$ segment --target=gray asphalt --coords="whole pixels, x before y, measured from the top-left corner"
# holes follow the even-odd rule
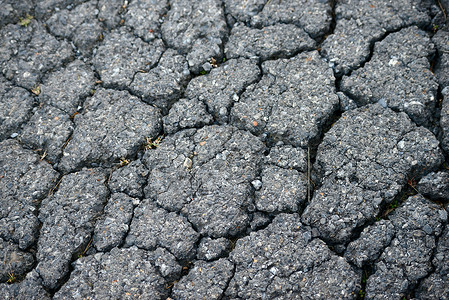
[[[202,0],[0,0],[0,299],[449,299],[449,32],[446,0]]]

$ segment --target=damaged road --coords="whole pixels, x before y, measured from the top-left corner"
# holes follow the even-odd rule
[[[0,295],[6,299],[449,299],[449,78],[449,28],[447,24],[447,1],[419,0],[338,1],[324,0],[214,0],[198,1],[176,0],[3,0],[0,17]]]

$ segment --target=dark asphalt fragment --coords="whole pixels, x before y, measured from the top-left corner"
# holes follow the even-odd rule
[[[219,123],[222,124],[227,122],[231,108],[234,103],[239,101],[239,97],[246,87],[255,82],[259,77],[261,72],[257,64],[248,59],[230,59],[218,67],[211,70],[209,74],[193,78],[189,83],[185,92],[188,98],[192,99],[197,98],[205,103],[207,107],[207,111],[212,114]]]
[[[4,283],[5,282],[12,283],[16,280],[22,276],[27,272],[31,270],[34,264],[34,258],[32,254],[27,252],[21,251],[18,246],[10,242],[6,242],[0,238],[0,282]]]
[[[337,256],[330,251],[324,242],[318,239],[312,239],[312,233],[310,228],[303,225],[296,214],[279,214],[267,228],[253,233],[248,236],[238,240],[235,249],[231,252],[229,260],[236,265],[235,273],[224,295],[230,298],[259,299],[336,299],[356,299],[356,293],[360,290],[359,276],[343,258]]]
[[[111,87],[117,87],[124,88],[132,83],[136,73],[142,70],[148,71],[157,64],[165,48],[163,42],[159,39],[154,40],[149,44],[136,37],[124,27],[113,30],[104,36],[104,40],[97,49],[92,60],[94,66],[106,86]]]
[[[152,200],[146,199],[137,206],[134,211],[134,216],[130,226],[130,230],[126,238],[126,245],[130,246],[134,245],[147,250],[153,250],[159,247],[163,247],[169,250],[177,259],[186,261],[193,258],[196,253],[196,249],[195,244],[199,237],[198,233],[194,230],[186,218],[173,212],[170,213],[161,208],[158,208]]]
[[[264,62],[262,66],[263,76],[259,82],[248,87],[231,110],[231,122],[238,127],[249,131],[257,135],[266,134],[276,141],[280,140],[291,145],[305,147],[318,141],[323,127],[330,119],[337,110],[339,103],[335,88],[335,79],[331,70],[320,57],[318,51],[302,53],[292,58]]]
[[[138,198],[143,198],[143,188],[146,182],[149,171],[141,161],[142,160],[136,160],[118,169],[113,171],[109,180],[108,184],[109,188],[112,193],[118,193],[116,192],[125,193],[131,197]]]
[[[102,214],[108,191],[104,183],[105,176],[100,169],[84,169],[78,172],[69,174],[63,177],[59,185],[59,189],[52,195],[43,200],[39,213],[39,219],[42,223],[37,251],[38,264],[36,269],[43,281],[43,285],[48,288],[54,289],[59,287],[62,279],[68,274],[71,260],[76,255],[83,254],[88,246],[93,233],[96,218]]]
[[[37,272],[34,270],[27,274],[24,280],[15,284],[8,284],[4,283],[0,284],[0,293],[4,300],[15,300],[19,299],[36,300],[48,300],[52,299],[47,291],[43,288],[42,284],[42,280]]]
[[[11,84],[1,76],[0,77],[0,141],[8,138],[17,136],[23,124],[30,118],[34,100],[31,93],[24,89],[19,87],[16,87]]]
[[[103,163],[111,165],[115,160],[117,164],[119,159],[133,156],[144,143],[147,137],[155,138],[161,130],[161,115],[159,109],[144,103],[135,96],[131,96],[128,92],[103,89],[98,89],[93,96],[84,102],[84,113],[75,116],[74,121],[76,127],[71,139],[65,148],[59,167],[66,172],[97,163]]]
[[[438,59],[435,66],[435,74],[437,79],[440,84],[442,89],[449,86],[449,31],[447,28],[443,28],[440,30],[438,30],[436,34],[432,37],[432,41],[435,45],[439,55]]]
[[[190,78],[190,72],[185,57],[179,54],[174,49],[168,49],[162,56],[157,66],[149,71],[140,71],[134,75],[134,79],[130,86],[131,90],[136,94],[142,97],[145,102],[156,105],[165,112],[170,107],[172,103],[178,100],[188,79]]]
[[[306,200],[307,190],[307,177],[296,170],[283,169],[276,166],[267,166],[262,169],[260,177],[261,176],[262,185],[261,189],[255,192],[255,203],[257,210],[268,213],[291,212],[299,212]]]
[[[197,258],[201,260],[209,261],[217,259],[224,256],[228,254],[231,249],[231,242],[226,238],[212,239],[208,237],[204,237],[206,238],[201,239],[198,249]]]
[[[11,241],[18,244],[19,248],[23,250],[34,244],[38,236],[39,224],[36,214],[36,209],[42,199],[47,196],[51,188],[55,185],[59,174],[47,162],[40,159],[39,155],[30,150],[24,150],[16,140],[6,140],[0,143],[0,237],[6,241]]]
[[[24,127],[21,134],[18,136],[21,143],[32,149],[39,149],[39,152],[42,153],[42,159],[45,159],[52,163],[57,163],[62,153],[63,147],[74,129],[73,123],[68,115],[59,109],[51,106],[43,106],[45,107],[35,109],[35,111],[29,122]]]
[[[258,58],[262,61],[275,58],[291,56],[305,50],[313,50],[316,46],[316,42],[302,29],[290,24],[279,24],[266,27],[259,29],[252,29],[243,25],[237,24],[233,28],[228,41],[225,46],[225,54],[227,58],[237,58],[241,57],[248,58]]]
[[[430,18],[424,1],[406,0],[391,1],[387,0],[382,0],[374,2],[367,0],[358,1],[356,5],[350,0],[338,1],[335,8],[336,24],[333,34],[326,38],[322,45],[322,52],[334,68],[335,72],[340,75],[346,74],[351,70],[356,69],[362,65],[368,58],[370,54],[370,45],[381,38],[388,32],[392,32],[408,26],[415,25],[423,27],[429,23]]]
[[[201,234],[215,238],[238,234],[244,232],[250,221],[249,210],[253,205],[251,197],[252,182],[255,178],[264,147],[260,140],[248,133],[229,126],[207,126],[197,130],[187,130],[181,131],[172,136],[166,137],[157,149],[146,152],[143,161],[150,171],[148,182],[145,192],[146,197],[154,197],[159,205],[170,211],[181,211]]]
[[[98,21],[97,16],[99,12],[96,1],[92,1],[81,4],[70,10],[65,9],[55,12],[46,22],[46,24],[51,33],[58,37],[60,37],[72,40],[74,44],[81,53],[86,56],[90,56],[91,50],[102,37],[102,30],[101,23]]]
[[[312,201],[306,208],[302,217],[303,222],[318,229],[321,237],[334,243],[344,243],[349,241],[354,230],[369,221],[374,220],[379,213],[383,204],[391,203],[409,179],[416,178],[437,168],[443,161],[442,153],[439,147],[439,143],[430,131],[422,127],[416,127],[404,113],[398,114],[387,108],[375,104],[349,111],[345,113],[341,117],[326,134],[318,149],[315,167],[321,179],[322,186],[315,192]]]
[[[449,202],[449,173],[446,169],[445,171],[436,172],[432,172],[427,175],[421,179],[416,187],[419,193],[433,200],[441,201],[445,202]]]
[[[444,89],[443,90],[442,92],[443,98],[440,121],[440,127],[442,131],[441,143],[442,147],[445,151],[445,152],[449,154],[449,87],[448,87]]]
[[[130,223],[133,215],[134,205],[138,205],[140,201],[137,199],[133,198],[121,193],[115,193],[110,198],[104,209],[103,216],[96,222],[93,239],[93,244],[97,250],[105,252],[121,245],[127,232],[128,232]]]
[[[142,38],[145,42],[149,42],[155,39],[161,37],[161,31],[160,29],[163,17],[167,12],[169,4],[167,0],[134,0],[127,6],[127,10],[124,16],[125,25],[131,27],[136,35]]]
[[[434,50],[427,33],[413,26],[391,34],[381,42],[376,43],[372,59],[362,68],[355,71],[349,76],[344,76],[341,83],[341,90],[348,94],[359,105],[377,102],[383,106],[389,107],[396,111],[405,111],[411,119],[419,125],[430,125],[434,117],[437,100],[437,94],[438,84],[435,77],[430,70],[430,65],[427,57],[433,54]]]
[[[161,28],[163,37],[169,46],[176,49],[187,56],[186,57],[190,70],[195,73],[199,73],[202,69],[203,64],[210,61],[211,58],[222,59],[222,48],[223,40],[227,33],[227,27],[221,1],[217,0],[192,1],[180,0],[174,0],[170,2],[170,9],[164,22]]]
[[[94,73],[91,68],[80,60],[75,60],[62,69],[52,73],[46,78],[41,86],[39,97],[39,102],[61,109],[71,116],[80,109],[84,99],[85,98],[90,95],[93,90],[96,81]]]
[[[166,265],[158,266],[158,261],[154,252],[149,252],[134,247],[127,249],[121,249],[115,248],[107,253],[100,253],[79,259],[74,264],[74,270],[71,274],[69,281],[56,293],[53,299],[134,299],[138,298],[147,299],[165,299],[168,295],[169,290],[165,288],[168,283],[161,275],[160,269],[163,269]],[[180,266],[178,266],[180,273]]]
[[[436,238],[440,235],[444,228],[444,224],[447,220],[447,212],[435,204],[425,199],[420,194],[407,199],[405,203],[396,209],[389,218],[395,228],[395,235],[388,247],[384,250],[378,261],[376,261],[374,268],[374,273],[367,280],[366,293],[367,299],[377,299],[400,298],[405,296],[415,287],[419,280],[425,277],[432,269],[432,262],[433,250],[436,246]]]
[[[190,128],[194,128],[201,127],[205,125],[210,125],[213,121],[212,116],[207,112],[206,107],[204,103],[195,99],[192,100],[188,99],[181,99],[174,104],[170,110],[169,114],[163,118],[164,124],[164,131],[168,134],[177,132],[182,129]]]
[[[214,262],[205,262],[200,260],[196,262],[194,268],[190,271],[188,275],[183,277],[180,281],[176,282],[173,288],[172,297],[175,299],[221,299],[228,282],[233,274],[233,264],[226,259],[220,259]]]
[[[436,252],[433,257],[432,263],[435,268],[435,272],[423,280],[421,284],[418,288],[415,294],[417,298],[422,299],[440,299],[445,300],[449,299],[449,228],[446,224],[446,227],[443,232],[438,241]]]
[[[38,21],[33,19],[25,26],[18,24],[10,24],[4,27],[0,31],[0,67],[5,77],[20,86],[30,90],[36,88],[39,84],[43,75],[52,70],[60,67],[71,58],[73,54],[71,46],[65,41],[59,41],[53,36],[48,33],[43,25]]]

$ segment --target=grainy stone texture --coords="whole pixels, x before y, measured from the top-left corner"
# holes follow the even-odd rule
[[[345,253],[345,257],[360,268],[365,265],[367,265],[377,259],[385,248],[389,245],[395,233],[393,224],[388,220],[381,220],[374,224],[365,228],[362,232],[359,238],[349,244]]]
[[[208,237],[202,239],[198,247],[198,251],[197,255],[198,259],[204,260],[208,261],[217,259],[224,256],[230,252],[231,248],[231,244],[229,240],[225,238],[212,239]]]
[[[11,241],[17,244],[21,250],[26,249],[36,242],[39,225],[36,215],[36,209],[42,199],[46,197],[51,188],[55,185],[59,174],[46,162],[41,160],[37,154],[30,150],[24,150],[16,140],[6,140],[0,143],[0,237],[6,241]]]
[[[140,200],[127,196],[126,194],[116,193],[111,196],[104,208],[104,215],[96,222],[93,240],[93,244],[98,251],[108,251],[115,247],[120,246],[123,242],[125,236],[129,229],[129,225],[133,216],[134,203],[138,204]]]
[[[225,54],[227,58],[237,58],[241,57],[248,58],[259,58],[263,61],[270,59],[282,57],[288,57],[305,50],[311,50],[316,46],[316,42],[308,36],[305,31],[291,24],[281,24],[265,27],[261,29],[252,29],[245,26],[237,24],[232,30],[228,41],[225,47]]]
[[[117,27],[122,19],[120,15],[126,9],[125,2],[127,0],[99,0],[97,6],[99,10],[98,17],[99,21],[103,22],[108,29],[111,29]]]
[[[306,0],[295,1],[293,0],[253,0],[244,2],[236,0],[224,0],[226,9],[234,19],[251,24],[253,26],[258,27],[267,26],[275,24],[293,24],[305,30],[311,37],[315,38],[324,35],[329,29],[332,18],[331,1],[328,0],[311,2]]]
[[[0,238],[0,282],[14,281],[16,278],[21,276],[32,269],[34,262],[34,256],[30,253],[21,251],[18,246],[10,242],[6,242]]]
[[[306,200],[307,190],[307,180],[305,175],[300,173],[296,170],[283,169],[276,166],[270,166],[262,168],[261,175],[262,186],[260,190],[256,191],[255,196],[255,202],[256,208],[260,211],[271,213],[276,212],[298,212]]]
[[[20,130],[22,124],[26,122],[30,118],[34,100],[31,94],[26,90],[22,88],[13,86],[0,75],[0,99],[1,97],[0,106],[0,141],[9,138],[13,134],[17,135]]]
[[[28,89],[32,89],[39,85],[40,81],[45,73],[55,68],[59,68],[64,62],[68,61],[73,54],[71,47],[66,41],[59,41],[53,36],[48,33],[43,25],[38,21],[32,19],[26,27],[19,24],[10,24],[4,27],[0,31],[0,67],[5,77],[20,86]]]
[[[230,110],[234,103],[239,101],[239,97],[250,84],[255,82],[259,77],[261,72],[257,64],[247,59],[232,59],[216,68],[211,70],[209,74],[203,76],[199,76],[191,80],[188,85],[185,93],[189,99],[197,98],[206,104],[208,112],[212,114],[219,123],[224,123],[228,121],[229,114]]]
[[[27,124],[24,127],[19,137],[19,139],[26,147],[39,150],[42,158],[54,163],[58,161],[62,153],[63,147],[73,131],[74,126],[68,115],[59,109],[51,106],[45,106],[41,108],[36,108],[34,113]]]
[[[223,237],[244,232],[250,220],[248,211],[253,205],[251,197],[251,183],[255,178],[264,145],[255,137],[248,133],[229,126],[208,126],[198,130],[187,130],[179,132],[172,136],[167,137],[156,150],[147,151],[143,159],[150,172],[145,193],[146,197],[154,197],[159,205],[170,211],[181,211],[201,234],[212,237]]]
[[[0,27],[10,23],[14,23],[27,13],[33,5],[33,1],[31,0],[18,1],[14,0],[2,0],[2,9],[0,12]]]
[[[136,96],[131,96],[128,92],[103,89],[98,89],[93,97],[87,99],[84,105],[84,113],[75,116],[74,121],[76,127],[70,141],[65,148],[59,167],[66,172],[96,163],[105,163],[133,156],[144,143],[147,137],[153,138],[157,136],[161,129],[161,117],[159,109],[141,102]]]
[[[303,222],[318,229],[322,238],[337,243],[344,243],[349,241],[354,230],[368,221],[373,220],[380,212],[384,203],[390,203],[398,194],[409,179],[430,172],[442,163],[443,157],[438,142],[431,132],[422,127],[416,127],[404,113],[397,114],[388,108],[383,108],[378,103],[344,113],[341,117],[326,134],[318,149],[315,169],[320,175],[322,185],[315,193],[311,202],[306,208],[302,217]]]
[[[416,187],[417,190],[423,195],[433,200],[437,200],[445,202],[449,202],[449,173],[446,169],[446,171],[434,172],[430,173],[426,176],[421,179]]]
[[[174,104],[167,116],[163,118],[164,124],[164,131],[169,134],[174,133],[180,130],[180,129],[201,127],[205,125],[209,125],[213,122],[213,118],[207,111],[206,107],[204,103],[196,99],[191,100],[189,99],[181,99]]]
[[[127,165],[120,168],[116,170],[112,173],[108,183],[109,188],[112,193],[120,192],[129,195],[130,197],[139,198],[143,197],[143,188],[146,182],[146,178],[148,175],[148,170],[143,164],[140,160],[136,160]]]
[[[446,88],[442,90],[443,99],[441,112],[440,125],[442,132],[441,143],[442,147],[448,155],[449,151],[449,88]]]
[[[92,93],[96,79],[94,73],[89,66],[79,60],[75,60],[62,69],[52,73],[46,78],[41,86],[41,92],[39,95],[39,101],[41,103],[53,106],[62,110],[71,116],[80,109],[84,99]]]
[[[36,17],[43,19],[47,19],[53,13],[56,11],[67,8],[68,9],[72,8],[77,5],[83,2],[83,0],[42,0],[40,1],[36,1],[34,10],[35,10]]]
[[[375,263],[373,276],[368,277],[366,291],[368,299],[377,299],[400,298],[406,295],[413,289],[420,279],[424,278],[432,269],[432,263],[433,249],[436,243],[436,238],[440,235],[444,228],[444,224],[447,220],[447,212],[437,205],[425,199],[422,196],[418,195],[409,198],[388,217],[395,228],[395,235],[388,247],[383,252],[379,259]]]
[[[155,261],[156,252],[149,252],[132,247],[128,249],[121,249],[115,248],[109,253],[101,253],[80,259],[74,265],[74,269],[69,280],[55,295],[53,299],[83,299],[87,298],[102,299],[133,299],[137,298],[148,299],[162,299],[167,297],[169,291],[165,287],[167,282],[162,276],[160,270],[163,266],[159,266],[157,260]],[[166,253],[167,257],[171,254]]]
[[[379,40],[389,32],[393,32],[410,25],[425,26],[430,22],[425,1],[407,0],[392,1],[388,0],[375,1],[375,3],[368,0],[357,1],[357,4],[352,0],[338,1],[335,8],[336,22],[336,26],[333,33],[322,43],[322,52],[334,68],[337,74],[341,75],[346,74],[351,70],[358,68],[369,58],[370,52],[370,46],[375,42]]]
[[[225,294],[230,298],[259,299],[270,299],[278,297],[282,299],[327,298],[353,299],[360,288],[360,278],[344,259],[333,254],[321,240],[312,238],[311,229],[302,225],[297,214],[279,214],[266,229],[252,233],[248,236],[238,240],[235,248],[230,256],[230,261],[235,264],[235,273]]]
[[[241,128],[249,131],[257,135],[266,134],[275,140],[281,140],[295,146],[307,147],[310,143],[316,143],[321,133],[322,128],[338,108],[339,101],[335,92],[334,77],[331,71],[321,59],[317,51],[300,54],[290,59],[282,59],[264,62],[262,66],[264,76],[258,83],[249,86],[232,109],[231,114],[232,123]]]
[[[135,74],[131,87],[132,91],[143,98],[144,101],[155,105],[166,111],[173,102],[180,97],[182,91],[190,74],[185,57],[178,54],[175,50],[169,49],[162,56],[157,66],[147,72],[139,72]]]
[[[307,172],[308,166],[308,158],[307,151],[300,148],[296,148],[290,145],[285,145],[281,143],[272,147],[270,152],[267,158],[267,162],[275,165],[281,168],[289,169],[293,169],[297,170],[301,172]]]
[[[438,51],[439,57],[435,66],[435,74],[440,84],[442,89],[449,86],[449,31],[446,27],[442,29],[437,31],[437,33],[432,37],[432,41],[435,45]]]
[[[205,262],[200,260],[196,262],[195,267],[191,270],[187,276],[183,277],[180,281],[174,284],[172,296],[176,299],[221,299],[223,295],[224,290],[226,287],[233,274],[233,264],[226,259],[221,259],[214,262]]]
[[[435,77],[429,69],[430,65],[427,59],[434,51],[427,34],[416,27],[410,27],[391,34],[381,42],[375,44],[373,58],[362,68],[355,71],[348,77],[342,77],[341,89],[348,94],[360,105],[377,102],[382,103],[396,111],[405,111],[411,119],[419,125],[429,125],[435,112],[438,85]]]
[[[90,1],[82,4],[70,10],[66,9],[59,11],[51,16],[47,21],[46,24],[51,33],[58,37],[65,38],[71,40],[80,52],[85,55],[89,55],[92,48],[102,37],[102,30],[101,23],[98,21],[97,16],[99,12],[97,8],[97,1]]]
[[[61,281],[68,273],[72,256],[83,254],[92,236],[96,218],[101,214],[108,195],[108,190],[104,184],[105,176],[100,169],[84,169],[78,172],[65,175],[59,184],[59,188],[54,194],[43,201],[39,212],[39,219],[42,223],[38,245],[37,254],[38,264],[36,269],[42,279],[45,287],[52,289],[59,287]]]
[[[192,72],[197,73],[202,70],[202,65],[210,61],[211,58],[222,59],[222,48],[223,40],[227,34],[227,27],[221,1],[215,0],[196,1],[174,0],[170,2],[170,9],[164,22],[161,27],[163,37],[169,46],[174,48],[186,55],[189,67]]]
[[[169,4],[167,0],[153,0],[147,1],[141,0],[132,1],[127,7],[127,11],[124,16],[125,24],[133,29],[134,34],[140,37],[145,41],[148,42],[161,37],[161,31],[160,29],[163,17],[167,12]]]
[[[449,150],[449,41],[444,9],[449,1],[417,0],[204,0],[0,0],[0,299],[286,299],[446,299],[449,293],[448,262],[448,206],[447,161]]]
[[[142,249],[153,250],[158,247],[163,247],[169,250],[177,259],[186,260],[193,258],[196,251],[195,244],[198,239],[198,233],[193,229],[191,225],[185,217],[180,216],[173,212],[170,213],[161,208],[158,208],[153,201],[148,199],[141,202],[139,206],[134,211],[134,215],[126,241],[126,245],[135,245]]]
[[[445,300],[449,299],[449,252],[449,228],[446,224],[446,227],[443,232],[438,241],[436,252],[433,257],[432,261],[435,271],[428,277],[423,280],[420,286],[417,290],[416,297],[423,299],[437,299],[437,298]]]
[[[34,270],[27,274],[24,280],[15,284],[0,283],[0,292],[3,299],[8,300],[24,299],[35,300],[50,300],[51,298],[49,293],[44,289],[42,285],[42,281],[37,272]]]
[[[159,39],[154,39],[151,43],[147,43],[136,37],[124,27],[113,30],[104,36],[104,40],[98,48],[93,59],[93,63],[95,68],[105,85],[111,87],[118,87],[123,88],[131,84],[136,74],[140,71],[148,71],[157,64],[165,48],[163,42]]]

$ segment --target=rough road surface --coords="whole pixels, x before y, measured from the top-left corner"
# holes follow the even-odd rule
[[[0,299],[428,299],[449,299],[449,31],[447,23],[449,1],[425,0],[57,0],[0,0]]]

